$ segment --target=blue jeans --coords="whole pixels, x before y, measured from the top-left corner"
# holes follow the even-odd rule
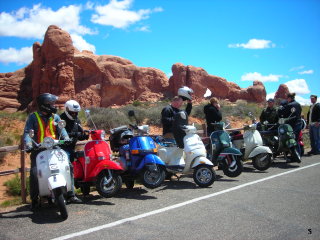
[[[311,151],[316,153],[320,153],[320,126],[317,127],[313,125],[310,125],[310,129],[309,130],[311,146]]]

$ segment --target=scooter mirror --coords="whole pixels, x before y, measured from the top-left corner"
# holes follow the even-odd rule
[[[65,128],[66,124],[66,121],[64,120],[62,120],[58,122],[59,129],[60,128],[62,128],[60,129]]]
[[[34,136],[34,131],[35,130],[31,129],[29,131],[29,135],[32,139]]]
[[[290,112],[291,110],[291,113],[293,113],[297,110],[295,108],[291,108]]]
[[[90,110],[89,109],[85,109],[85,115],[87,119],[90,115]]]
[[[134,110],[129,110],[128,113],[129,118],[130,117],[134,117],[135,115],[135,114]]]

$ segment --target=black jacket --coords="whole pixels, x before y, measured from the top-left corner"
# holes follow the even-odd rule
[[[279,116],[280,118],[282,114],[282,117],[287,118],[291,115],[292,119],[288,121],[288,125],[289,124],[294,128],[295,125],[301,121],[301,114],[302,110],[301,106],[298,102],[294,101],[293,101],[285,105],[285,106],[280,116],[280,113]],[[292,108],[295,108],[295,112],[293,114],[291,111]]]
[[[310,113],[311,106],[310,107],[310,108],[307,115],[307,124],[311,124],[309,122],[309,117],[310,115],[311,114],[311,118],[311,122],[320,122],[320,103],[315,103],[315,107],[314,105],[312,112],[313,113]]]
[[[214,130],[214,126],[211,125],[211,123],[220,122],[222,119],[222,115],[220,111],[214,106],[210,103],[204,106],[204,111],[207,124],[207,134],[210,135]]]
[[[260,122],[263,123],[264,121],[268,121],[268,123],[273,124],[277,123],[278,121],[278,113],[277,109],[273,107],[274,108],[270,108],[268,107],[264,109],[263,110],[261,113],[260,118]]]
[[[161,116],[161,122],[163,126],[163,135],[167,133],[171,133],[173,132],[172,129],[174,119],[174,115],[180,111],[180,109],[175,108],[170,105],[169,105],[162,109]],[[188,103],[185,110],[188,116],[189,115],[190,115],[192,108],[192,104],[190,103]]]
[[[66,130],[69,136],[73,141],[72,144],[69,145],[69,148],[74,148],[76,144],[77,140],[84,140],[88,139],[88,135],[86,135],[85,136],[84,131],[81,125],[81,121],[78,118],[74,120],[70,120],[67,116],[65,112],[60,115],[60,117],[61,119],[66,121]]]

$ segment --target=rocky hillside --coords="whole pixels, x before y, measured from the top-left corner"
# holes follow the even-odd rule
[[[48,28],[42,45],[38,42],[33,43],[33,60],[28,66],[13,73],[0,73],[0,110],[12,111],[23,110],[32,108],[32,102],[40,93],[49,92],[59,96],[59,103],[62,104],[67,100],[71,98],[78,100],[83,107],[90,106],[108,107],[115,104],[120,105],[126,104],[135,100],[144,101],[156,101],[160,99],[171,97],[176,93],[178,88],[185,85],[191,87],[195,92],[195,98],[201,99],[207,88],[211,90],[214,96],[232,101],[240,99],[259,103],[265,101],[266,93],[264,85],[258,81],[254,81],[253,86],[243,89],[234,83],[217,76],[210,75],[202,68],[175,63],[172,67],[172,75],[169,80],[165,73],[155,68],[138,67],[128,60],[117,56],[103,55],[99,56],[87,51],[81,52],[74,47],[70,35],[58,27],[53,25]]]

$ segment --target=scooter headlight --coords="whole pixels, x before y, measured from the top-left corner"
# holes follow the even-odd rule
[[[286,131],[282,128],[279,129],[280,134],[284,134],[285,132]]]
[[[54,139],[53,139],[49,137],[45,137],[43,141],[43,147],[48,149],[53,147],[54,145]]]
[[[99,136],[101,136],[101,140],[104,140],[105,138],[105,131],[103,131],[105,130],[101,131],[101,135]]]

